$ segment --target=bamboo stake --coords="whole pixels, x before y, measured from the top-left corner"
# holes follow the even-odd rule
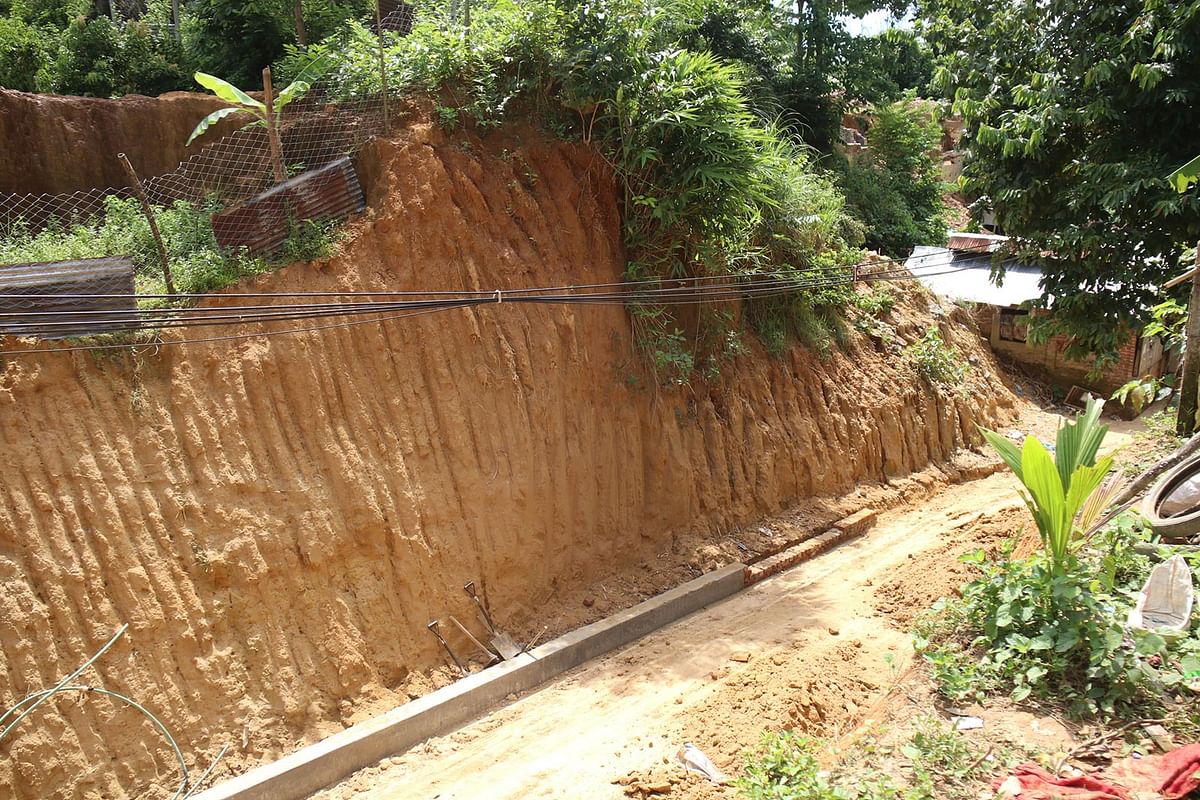
[[[121,153],[117,155],[122,163],[135,193],[140,201],[143,212],[148,222],[156,244],[162,267],[165,284],[168,295],[176,294],[169,261],[157,222],[143,186],[125,153]]]
[[[283,162],[277,126],[278,122],[273,108],[274,100],[272,88],[270,66],[264,68],[262,73],[264,88],[265,113],[272,164],[275,178],[278,183],[286,181],[287,177]]]

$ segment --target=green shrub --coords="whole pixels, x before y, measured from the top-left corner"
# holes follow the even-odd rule
[[[1153,632],[1125,629],[1125,619],[1149,570],[1149,559],[1138,554],[1135,546],[1148,540],[1148,532],[1130,516],[1120,518],[1090,543],[1085,537],[1097,517],[1110,505],[1120,485],[1102,483],[1112,464],[1112,457],[1096,458],[1107,428],[1099,423],[1103,403],[1091,399],[1083,415],[1059,427],[1053,459],[1038,439],[1028,436],[1022,448],[989,430],[983,433],[1023,484],[1021,493],[1036,524],[1044,548],[1027,559],[1013,560],[1007,550],[991,561],[980,551],[961,559],[980,568],[982,577],[965,585],[959,599],[942,601],[918,627],[917,646],[931,666],[942,693],[957,700],[1005,690],[1018,702],[1032,696],[1060,702],[1076,714],[1114,714],[1161,706],[1163,695],[1180,686],[1187,671],[1200,666],[1200,621],[1174,642]]]
[[[37,77],[39,91],[100,97],[109,97],[117,94],[124,66],[120,51],[119,31],[106,16],[88,20],[81,17],[71,22],[61,36],[54,56]]]
[[[980,700],[994,693],[1008,693],[1018,702],[1032,697],[1064,707],[1074,715],[1122,715],[1153,716],[1165,697],[1178,692],[1185,672],[1200,667],[1200,623],[1194,623],[1186,636],[1170,640],[1151,632],[1126,630],[1124,621],[1149,570],[1149,560],[1134,551],[1135,544],[1148,540],[1148,533],[1128,516],[1109,528],[1068,572],[1062,572],[1045,553],[1014,561],[1006,551],[992,561],[979,552],[962,559],[978,567],[984,575],[964,587],[960,598],[941,601],[917,626],[916,646],[930,666],[940,692],[952,700]],[[1200,563],[1192,566],[1200,578]]]
[[[73,21],[92,13],[93,5],[91,0],[13,0],[10,12],[11,18],[21,20],[31,25],[46,29],[64,29]]]
[[[283,55],[285,44],[292,38],[288,28],[288,17],[291,5],[274,0],[247,0],[240,2],[225,0],[192,0],[187,5],[188,14],[183,30],[185,44],[198,69],[221,77],[240,87],[262,87],[261,69]]]
[[[874,122],[868,132],[868,151],[858,162],[840,166],[840,185],[846,196],[849,209],[866,226],[866,247],[896,258],[907,256],[915,245],[941,245],[945,243],[947,230],[939,165],[931,154],[940,150],[941,129],[929,106],[908,99],[873,109]]]
[[[844,274],[837,268],[856,259],[863,232],[849,218],[833,181],[817,172],[811,152],[795,144],[781,125],[760,118],[747,98],[756,92],[750,84],[770,72],[765,33],[745,28],[725,38],[672,5],[639,0],[494,1],[473,9],[470,34],[435,14],[423,14],[409,37],[389,39],[386,50],[389,78],[396,91],[420,91],[437,97],[438,118],[445,126],[498,124],[515,113],[532,113],[563,134],[577,136],[597,147],[617,174],[630,279],[783,273],[811,281],[814,268],[831,277]],[[360,24],[351,21],[337,38],[303,49],[290,48],[279,73],[290,79],[315,57],[328,62],[326,77],[336,97],[379,91],[377,40]],[[793,334],[807,339],[824,352],[844,334],[837,318],[851,295],[831,291],[822,297],[768,302],[749,314],[781,350]],[[646,353],[667,355],[657,366],[674,377],[689,374],[709,356],[674,334],[683,328],[664,307],[638,325]],[[718,41],[729,51],[755,51],[759,72],[681,44]],[[742,4],[726,0],[705,0],[698,4],[708,22],[735,17]]]
[[[40,30],[27,24],[17,17],[0,18],[0,88],[30,92],[36,90],[35,77],[39,70],[44,68],[47,58],[47,46],[44,36]]]
[[[209,221],[209,210],[181,201],[166,208],[155,208],[155,214],[172,269],[174,283],[178,292],[190,294],[207,292],[222,288],[244,277],[266,271],[274,265],[322,257],[331,254],[337,235],[335,227],[328,223],[309,222],[294,224],[282,249],[268,260],[223,251],[217,243]],[[0,233],[0,263],[30,263],[120,255],[131,255],[135,268],[136,291],[140,294],[164,294],[166,290],[156,244],[137,200],[108,197],[102,220],[53,225],[35,233],[21,224]],[[161,301],[147,300],[145,305],[158,305]]]
[[[154,36],[146,24],[137,21],[129,22],[122,31],[105,16],[87,20],[81,16],[67,26],[37,74],[36,87],[39,91],[100,97],[109,97],[132,93],[153,95],[186,87],[191,80],[181,50],[169,36]]]
[[[872,318],[877,318],[888,315],[894,307],[896,302],[896,297],[888,285],[881,283],[868,292],[856,295],[854,301],[855,306],[866,315]]]
[[[121,39],[121,57],[123,81],[117,86],[118,94],[136,93],[153,96],[170,91],[190,88],[192,83],[190,66],[181,47],[168,35],[155,35],[144,22],[132,21],[126,24]]]

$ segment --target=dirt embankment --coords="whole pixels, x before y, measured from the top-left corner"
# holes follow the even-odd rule
[[[203,117],[226,104],[211,95],[179,92],[152,98],[133,95],[113,100],[24,93],[0,89],[0,192],[21,194],[66,193],[102,187],[121,187],[129,184],[117,153],[125,152],[142,178],[159,175],[175,169],[179,162],[198,152],[206,144],[246,123],[242,118],[226,119],[202,141],[184,146],[192,130]]]
[[[417,672],[443,660],[425,625],[432,618],[474,619],[461,585],[476,579],[500,621],[547,615],[564,596],[608,581],[691,557],[678,538],[713,536],[816,495],[903,475],[948,455],[975,437],[975,424],[1004,424],[1014,403],[968,325],[915,290],[906,292],[891,321],[907,341],[935,323],[975,364],[961,388],[933,391],[897,354],[881,352],[859,333],[824,363],[801,347],[776,360],[758,350],[726,367],[718,381],[671,392],[648,383],[622,307],[490,307],[288,336],[170,346],[132,358],[77,353],[10,358],[0,378],[0,590],[5,635],[0,640],[0,704],[51,684],[79,664],[123,621],[130,633],[98,666],[103,684],[150,705],[199,764],[230,742],[229,771],[267,760],[409,698]],[[472,289],[618,281],[624,261],[612,179],[588,149],[540,140],[528,130],[519,139],[448,137],[420,114],[394,142],[378,143],[360,162],[372,207],[341,257],[286,269],[241,287],[251,291]],[[0,794],[16,798],[149,796],[174,780],[172,761],[146,725],[94,699],[61,701],[0,746]],[[195,340],[214,335],[203,327],[183,334]]]

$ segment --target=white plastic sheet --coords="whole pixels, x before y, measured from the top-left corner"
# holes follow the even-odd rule
[[[1129,613],[1128,623],[1130,627],[1158,631],[1184,631],[1188,626],[1194,602],[1194,592],[1191,572],[1188,564],[1182,556],[1177,554],[1155,567],[1139,595],[1137,606]]]

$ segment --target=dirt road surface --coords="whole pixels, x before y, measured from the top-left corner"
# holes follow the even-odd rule
[[[558,681],[462,729],[367,770],[318,795],[321,800],[348,798],[616,798],[629,796],[734,797],[734,789],[714,787],[668,764],[685,741],[695,743],[721,768],[735,775],[763,729],[794,728],[823,736],[838,736],[860,724],[913,657],[904,625],[915,609],[954,589],[967,575],[956,556],[977,546],[995,544],[1022,526],[1023,514],[1011,475],[1001,473],[973,482],[949,487],[920,507],[883,513],[868,535],[571,672]]]

